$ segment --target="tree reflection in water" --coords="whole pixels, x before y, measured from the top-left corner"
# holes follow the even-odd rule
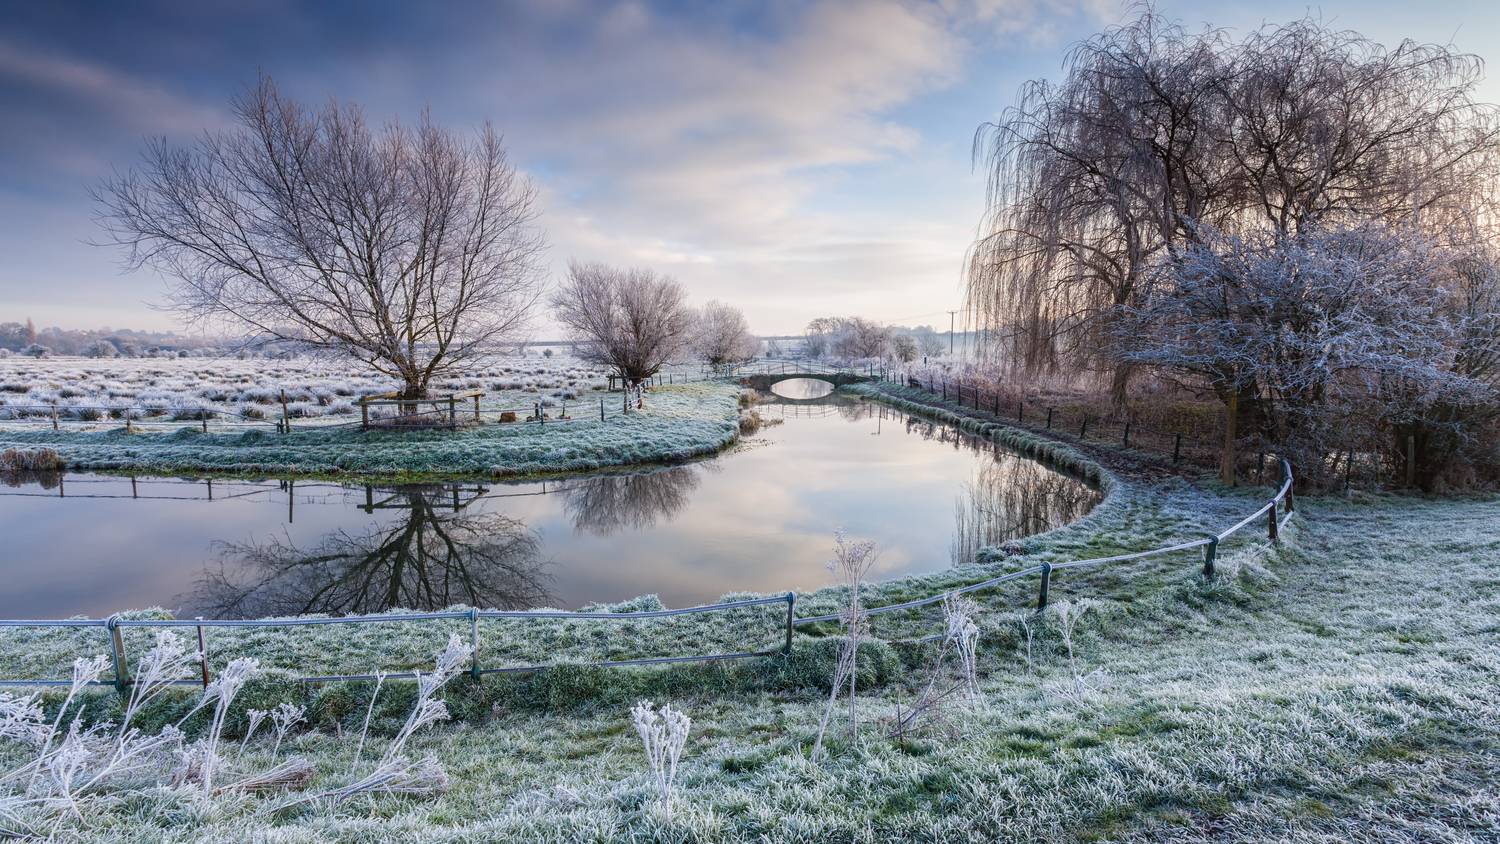
[[[1099,500],[1101,492],[1082,481],[1051,469],[1039,462],[1009,452],[997,444],[985,444],[978,440],[977,449],[993,449],[992,459],[980,461],[971,479],[963,485],[955,503],[955,531],[950,547],[950,557],[955,564],[971,562],[981,548],[1036,534],[1070,523],[1089,511]]]
[[[370,509],[389,509],[403,514],[396,522],[356,535],[343,530],[328,534],[311,547],[297,547],[288,538],[259,543],[221,543],[218,570],[207,570],[188,602],[206,615],[227,619],[317,613],[337,615],[377,612],[393,608],[434,610],[460,603],[488,609],[521,609],[551,605],[546,562],[540,559],[540,539],[521,522],[499,513],[468,512],[456,486],[404,487],[381,491],[382,501],[374,506],[374,489],[365,490]]]
[[[835,395],[825,400],[786,402],[773,395],[763,395],[760,401],[761,413],[772,418],[837,415],[852,421],[871,419],[900,426],[908,434],[973,453],[976,462],[971,478],[963,484],[955,503],[955,529],[950,545],[950,556],[955,565],[972,561],[980,549],[1060,527],[1083,516],[1102,498],[1099,491],[1085,482],[950,425],[903,412],[877,402],[853,400]]]
[[[645,530],[656,526],[659,521],[671,521],[689,502],[691,493],[698,488],[700,481],[697,466],[682,466],[647,472],[614,474],[572,481],[564,494],[564,507],[576,530],[603,537],[625,530]]]

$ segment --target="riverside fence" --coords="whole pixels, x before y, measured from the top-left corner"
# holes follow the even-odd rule
[[[459,427],[464,425],[525,423],[550,424],[621,417],[630,414],[633,391],[617,386],[618,377],[611,377],[606,391],[580,392],[573,398],[544,397],[524,403],[512,401],[486,402],[486,391],[472,390],[405,400],[388,393],[351,397],[345,411],[317,416],[298,416],[297,401],[280,389],[276,400],[249,412],[202,405],[142,404],[0,403],[0,423],[61,428],[121,422],[127,431],[199,429],[226,432],[262,430],[279,432],[401,428],[401,421],[425,427]],[[727,371],[667,371],[652,376],[645,385],[656,387],[719,380],[728,376]],[[328,421],[358,416],[348,421]]]
[[[210,630],[226,628],[288,628],[339,625],[367,626],[409,622],[441,622],[465,624],[473,653],[469,673],[477,679],[487,674],[528,672],[547,669],[558,663],[538,663],[485,667],[480,632],[481,621],[507,620],[534,623],[587,620],[615,623],[705,615],[784,605],[784,613],[778,611],[780,632],[778,647],[600,660],[572,663],[597,667],[619,667],[761,658],[791,652],[796,628],[843,620],[841,612],[796,617],[797,593],[684,608],[629,612],[601,612],[468,610],[318,618],[239,620],[123,618],[117,614],[104,619],[0,620],[0,628],[61,629],[94,629],[107,636],[114,672],[113,679],[97,683],[127,689],[131,678],[124,631],[131,629],[192,629],[199,643],[200,677],[175,679],[178,685],[206,685],[212,680]],[[1264,519],[1267,540],[1275,544],[1294,512],[1292,466],[1285,460],[1279,461],[1285,477],[1276,493],[1255,511],[1220,532],[1148,550],[1056,563],[1043,563],[913,600],[867,608],[864,612],[873,616],[920,609],[941,602],[944,595],[980,592],[1029,577],[1037,577],[1036,610],[1045,610],[1056,572],[1101,567],[1203,549],[1201,564],[1204,577],[1214,576],[1221,543]],[[313,683],[347,680],[412,679],[419,675],[416,671],[381,671],[377,669],[358,673],[335,673],[300,676],[298,682]],[[0,679],[0,686],[67,686],[70,679]],[[926,641],[942,637],[943,633],[906,641]]]

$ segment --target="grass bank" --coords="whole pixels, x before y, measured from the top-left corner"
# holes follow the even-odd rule
[[[0,430],[0,448],[54,448],[70,469],[163,473],[212,472],[288,475],[357,475],[380,477],[492,477],[595,470],[606,467],[682,461],[714,453],[732,443],[737,435],[737,388],[725,383],[703,382],[654,389],[645,410],[601,421],[588,415],[588,405],[575,407],[576,419],[565,423],[539,424],[521,422],[450,431],[295,430],[287,435],[263,431],[219,435],[186,428],[172,433],[127,433],[124,427],[100,431]]]

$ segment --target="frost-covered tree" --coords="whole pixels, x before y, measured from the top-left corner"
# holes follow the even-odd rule
[[[223,323],[267,338],[288,340],[349,356],[402,383],[404,397],[419,397],[433,378],[453,373],[524,329],[541,292],[542,235],[535,226],[535,190],[508,160],[498,133],[487,123],[469,139],[433,124],[425,113],[413,127],[392,123],[376,131],[358,107],[333,103],[312,111],[282,96],[266,76],[233,103],[234,129],[206,133],[191,146],[174,147],[161,138],[148,144],[140,167],[103,183],[96,192],[109,241],[125,248],[130,268],[150,266],[175,280],[172,301],[191,320]]]
[[[1416,232],[1367,223],[1359,226],[1322,229],[1307,227],[1293,235],[1266,230],[1242,237],[1206,230],[1174,260],[1161,262],[1152,274],[1150,292],[1141,305],[1120,311],[1116,349],[1122,361],[1148,365],[1207,384],[1226,406],[1222,471],[1226,482],[1233,483],[1237,442],[1243,433],[1277,445],[1297,462],[1303,477],[1316,478],[1326,454],[1347,446],[1355,431],[1398,411],[1398,396],[1413,396],[1418,406],[1442,402],[1469,404],[1493,401],[1493,389],[1453,368],[1456,327],[1448,294],[1452,256]]]
[[[895,358],[903,363],[911,363],[917,358],[919,351],[918,344],[915,338],[909,334],[902,334],[894,337],[891,342],[891,351]]]
[[[1476,100],[1482,62],[1449,46],[1404,42],[1393,49],[1311,18],[1257,30],[1236,41],[1214,28],[1191,33],[1147,7],[1135,20],[1082,42],[1067,55],[1063,80],[1027,82],[1016,104],[978,134],[976,148],[990,171],[989,207],[968,269],[967,310],[992,362],[1016,361],[1029,373],[1051,372],[1076,367],[1110,374],[1114,397],[1122,400],[1134,362],[1107,354],[1115,315],[1139,305],[1148,273],[1196,244],[1203,230],[1253,236],[1266,228],[1290,237],[1306,226],[1324,230],[1371,221],[1417,229],[1434,238],[1475,215],[1500,175],[1500,125],[1494,107]]]
[[[83,349],[82,353],[87,357],[100,358],[110,358],[117,357],[121,354],[119,350],[110,340],[100,339],[91,343]]]
[[[685,291],[675,280],[646,269],[620,269],[597,263],[570,262],[568,277],[552,296],[555,318],[575,335],[580,359],[614,369],[632,389],[638,387],[668,363],[686,351],[693,337],[694,317],[685,304]]]
[[[742,362],[754,358],[760,343],[751,333],[743,313],[736,307],[717,301],[710,301],[697,311],[692,346],[701,360],[715,368]]]

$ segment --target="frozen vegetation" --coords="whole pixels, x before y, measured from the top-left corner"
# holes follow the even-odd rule
[[[281,418],[281,392],[285,390],[290,416],[299,424],[350,422],[360,414],[355,402],[360,396],[390,392],[401,386],[397,380],[372,376],[358,365],[314,358],[268,359],[264,358],[102,359],[11,356],[0,358],[0,424],[29,419],[50,425],[54,405],[63,422],[98,422],[105,426],[126,419],[147,423],[199,420],[208,411],[224,422],[242,421],[247,424]],[[431,386],[436,394],[484,389],[486,407],[529,408],[538,400],[551,408],[582,400],[607,387],[607,373],[601,368],[548,348],[543,351],[493,357],[465,375],[440,379]],[[676,373],[697,376],[697,366],[675,367]]]
[[[455,431],[362,431],[357,428],[295,429],[288,435],[266,428],[225,433],[203,432],[189,425],[170,432],[130,432],[119,426],[100,426],[98,430],[40,427],[0,427],[0,449],[53,449],[65,465],[74,469],[327,474],[493,476],[589,470],[618,465],[678,461],[717,452],[733,441],[738,431],[738,388],[723,383],[701,382],[655,389],[644,409],[598,419],[598,404],[577,406],[566,421],[494,423]]]

